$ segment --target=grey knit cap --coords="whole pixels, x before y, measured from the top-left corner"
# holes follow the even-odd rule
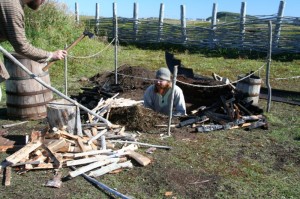
[[[156,78],[159,79],[170,81],[171,81],[171,74],[168,68],[160,68],[156,73]]]

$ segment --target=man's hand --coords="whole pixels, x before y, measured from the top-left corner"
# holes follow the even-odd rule
[[[65,50],[58,50],[54,52],[53,51],[51,61],[53,61],[60,60],[65,58],[67,54],[67,51]]]

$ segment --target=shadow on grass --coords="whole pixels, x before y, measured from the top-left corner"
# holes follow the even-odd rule
[[[7,120],[8,119],[7,114],[7,108],[0,108],[0,120]]]

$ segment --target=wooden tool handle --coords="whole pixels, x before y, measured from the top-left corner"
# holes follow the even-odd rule
[[[80,41],[85,37],[85,34],[83,34],[78,38],[69,46],[65,49],[67,51],[73,47]],[[48,70],[50,66],[51,66],[56,62],[51,62],[47,64],[42,70],[44,71]]]

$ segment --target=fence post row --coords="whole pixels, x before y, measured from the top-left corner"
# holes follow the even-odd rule
[[[134,39],[136,41],[137,41],[138,31],[138,5],[135,1],[134,5],[133,18],[134,19],[133,23]]]
[[[185,9],[185,5],[181,5],[181,27],[182,37],[183,43],[186,43],[187,39],[186,26],[186,20]]]
[[[240,45],[242,49],[244,47],[245,31],[246,15],[246,2],[242,2],[241,6],[240,17]]]
[[[159,26],[158,33],[157,42],[160,42],[161,41],[161,37],[163,29],[164,13],[164,5],[162,2],[160,5],[159,21]]]
[[[279,6],[273,38],[273,50],[279,48],[279,43],[281,35],[281,30],[283,21],[283,17],[285,5],[285,1],[281,0]],[[216,34],[217,26],[217,18],[218,6],[214,2],[212,12],[210,29],[208,39],[208,44],[207,42],[208,47],[212,49],[216,46],[218,39]],[[241,2],[240,19],[240,26],[238,42],[241,49],[245,48],[246,28],[246,2]],[[185,5],[181,5],[180,10],[181,14],[180,18],[181,22],[181,42],[184,44],[188,42],[186,14],[186,9]],[[160,42],[164,39],[164,4],[161,2],[160,6],[157,37],[155,41]],[[137,42],[138,38],[139,30],[138,3],[134,3],[133,18],[133,29],[132,40]],[[95,24],[95,34],[100,34],[100,22],[99,5],[100,4],[96,3]],[[114,34],[115,39],[118,36],[116,11],[116,4],[114,3],[113,13],[114,17]],[[79,17],[79,5],[75,1],[75,19],[78,24],[80,20]]]
[[[281,27],[283,15],[283,13],[285,5],[285,1],[280,1],[280,2],[277,18],[275,29],[274,36],[274,47],[277,48],[278,48],[280,36]]]

